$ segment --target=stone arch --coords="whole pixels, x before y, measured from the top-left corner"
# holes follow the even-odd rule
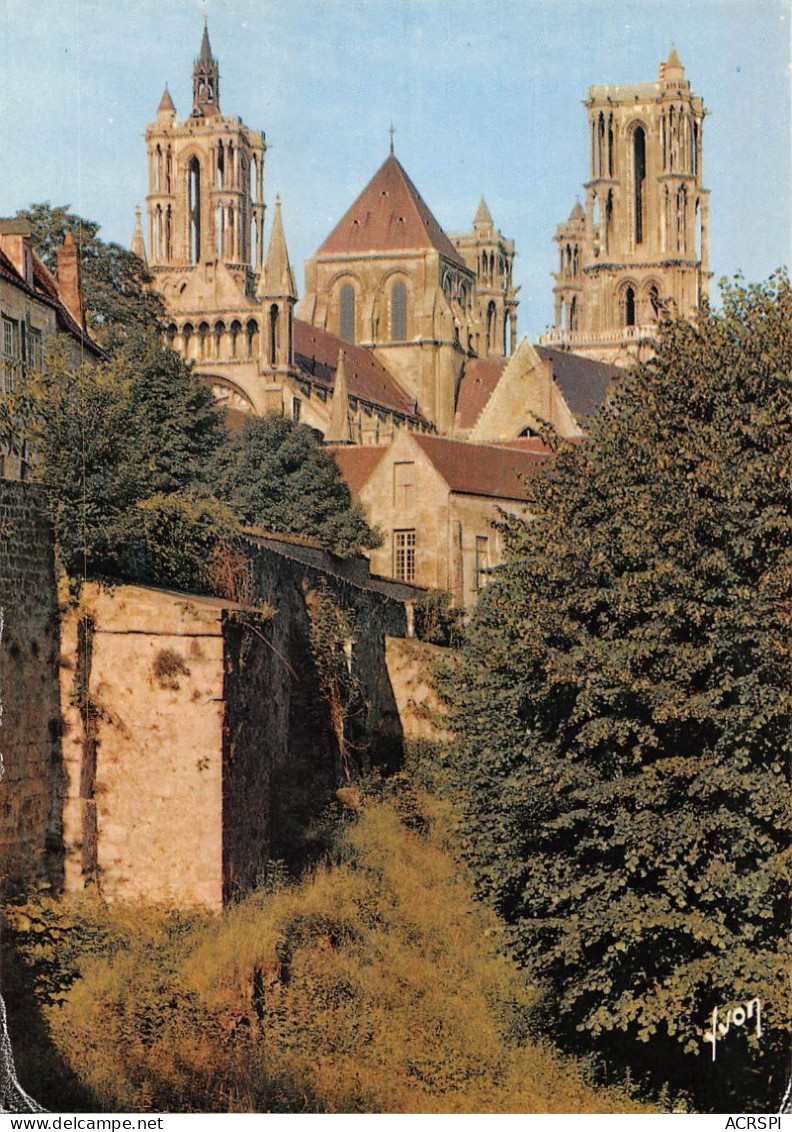
[[[227,331],[225,323],[221,318],[215,322],[213,329],[214,343],[214,357],[217,359],[224,359],[227,352],[226,346],[227,338]]]
[[[246,322],[245,332],[247,344],[247,357],[253,357],[257,356],[259,348],[259,328],[257,320],[251,318]]]
[[[240,338],[242,334],[242,327],[241,322],[237,319],[233,319],[229,327],[230,349],[230,356],[233,360],[238,357],[240,352]]]
[[[645,323],[657,322],[662,315],[662,282],[658,279],[653,277],[644,281],[642,288],[641,299],[642,314],[641,321]]]
[[[204,361],[210,356],[209,352],[210,330],[208,322],[202,321],[198,326],[197,330],[198,344],[198,357],[200,361]]]
[[[619,322],[625,328],[637,325],[638,293],[638,288],[634,280],[628,279],[621,284],[619,291]]]
[[[209,384],[217,401],[226,407],[254,415],[256,411],[253,403],[247,393],[236,383],[226,378],[215,375],[202,375],[202,380]]]
[[[192,323],[186,322],[182,328],[183,357],[187,360],[195,360],[195,347],[196,341],[194,327]]]

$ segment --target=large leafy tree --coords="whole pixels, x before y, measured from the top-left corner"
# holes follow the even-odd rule
[[[271,412],[263,417],[250,417],[239,430],[232,432],[219,452],[211,473],[213,491],[235,509],[243,523],[272,531],[316,538],[322,544],[341,556],[379,545],[379,536],[368,525],[359,504],[354,503],[335,463],[321,448],[314,432],[304,425],[297,425]]]
[[[146,288],[149,278],[143,262],[131,252],[116,243],[103,241],[99,236],[100,225],[70,212],[68,206],[53,206],[45,201],[17,213],[30,223],[35,247],[48,269],[57,277],[57,250],[68,232],[72,235],[80,253],[83,293],[88,329],[106,349],[113,351],[137,336],[155,333],[164,313],[161,297]]]
[[[44,375],[35,375],[11,397],[0,398],[0,442],[28,440],[38,455],[38,474],[46,481],[62,561],[71,575],[90,573],[126,574],[139,569],[153,581],[197,587],[212,585],[199,566],[218,556],[230,568],[240,521],[279,532],[311,535],[343,555],[377,543],[331,459],[321,451],[312,432],[280,418],[251,419],[238,434],[229,436],[208,385],[162,340],[162,300],[147,289],[145,266],[134,254],[99,239],[99,226],[61,207],[38,204],[19,214],[31,223],[36,249],[52,272],[57,270],[57,249],[69,231],[80,248],[88,327],[106,349],[106,360],[72,369],[61,351],[52,350]]]
[[[469,850],[481,891],[508,921],[519,957],[548,987],[548,1012],[562,1041],[600,1051],[607,1061],[691,1093],[700,1107],[723,1110],[780,1096],[790,1021],[790,758],[792,743],[792,288],[781,273],[762,286],[726,286],[722,313],[703,312],[696,324],[681,320],[665,325],[657,358],[625,377],[583,446],[559,456],[551,472],[534,487],[529,518],[504,523],[508,559],[481,597],[460,668],[451,683]],[[763,1002],[764,1034],[757,1038],[755,1018],[719,1037],[716,1060],[704,1038],[715,1006],[725,1024],[728,1010],[757,997]]]

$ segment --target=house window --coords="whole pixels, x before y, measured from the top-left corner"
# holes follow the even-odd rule
[[[28,335],[29,362],[33,370],[39,372],[43,372],[43,338],[40,330],[30,329]]]
[[[415,579],[415,557],[416,533],[414,529],[408,530],[395,530],[393,546],[393,576],[398,580],[412,583]]]
[[[415,476],[415,465],[413,461],[395,463],[393,468],[394,482],[393,501],[395,505],[407,508],[413,504]]]
[[[19,355],[19,327],[16,321],[3,316],[3,358],[17,358]]]
[[[0,393],[11,393],[15,386],[20,353],[19,323],[13,320],[3,316],[2,323],[2,364],[0,366]]]
[[[487,583],[490,564],[489,559],[489,540],[487,536],[476,536],[475,543],[475,588],[477,591],[483,588]]]

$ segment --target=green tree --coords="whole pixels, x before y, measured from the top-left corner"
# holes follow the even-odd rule
[[[379,537],[368,525],[359,505],[352,502],[349,490],[332,458],[322,450],[314,432],[304,425],[296,425],[280,415],[270,413],[263,417],[250,417],[238,431],[231,433],[219,452],[211,473],[214,492],[234,508],[242,523],[271,531],[315,538],[324,546],[342,556],[379,545]]]
[[[155,334],[165,313],[161,298],[145,286],[150,280],[142,260],[118,244],[105,242],[99,238],[100,225],[69,211],[69,206],[53,206],[44,201],[19,211],[18,216],[30,222],[35,249],[49,270],[57,277],[57,250],[67,232],[71,233],[80,252],[83,293],[88,330],[106,349],[113,350],[125,344],[130,336]]]
[[[792,725],[790,618],[792,611],[792,288],[783,272],[761,286],[726,286],[721,315],[705,311],[695,325],[680,319],[664,326],[657,358],[624,378],[582,447],[563,453],[532,493],[529,518],[504,523],[508,560],[482,595],[458,672],[449,678],[470,855],[481,891],[508,921],[520,959],[548,986],[548,1007],[562,1041],[600,1051],[608,1062],[693,1093],[699,1106],[722,1111],[779,1098],[790,1026],[790,764]],[[721,1037],[715,1063],[703,1037],[715,1006],[722,1012],[758,995],[763,1002],[765,1028],[759,1041],[752,1022]]]

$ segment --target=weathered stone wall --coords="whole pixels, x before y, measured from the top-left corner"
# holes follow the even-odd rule
[[[397,707],[405,740],[420,740],[445,741],[451,738],[451,733],[444,725],[446,711],[432,682],[432,672],[438,665],[456,664],[458,655],[451,650],[414,639],[388,637],[386,641],[386,660],[390,682]]]
[[[142,898],[219,907],[254,887],[274,859],[298,870],[325,848],[327,810],[337,804],[335,789],[374,766],[396,766],[402,752],[402,726],[386,663],[385,639],[407,632],[406,589],[366,575],[359,563],[343,562],[309,546],[251,543],[260,613],[221,600],[134,586],[84,586],[80,604],[63,619],[61,698],[65,718],[63,756],[69,786],[64,811],[67,888],[96,883],[108,898]],[[338,730],[338,706],[344,719],[342,736]],[[338,676],[337,684],[327,680],[328,669]]]
[[[0,646],[0,696],[2,700],[0,744],[5,770],[0,783],[0,875],[22,878],[44,872],[57,880],[60,868],[60,801],[62,782],[59,766],[59,741],[57,596],[54,572],[52,529],[43,517],[44,499],[40,489],[30,484],[0,480],[0,608],[3,624]]]

